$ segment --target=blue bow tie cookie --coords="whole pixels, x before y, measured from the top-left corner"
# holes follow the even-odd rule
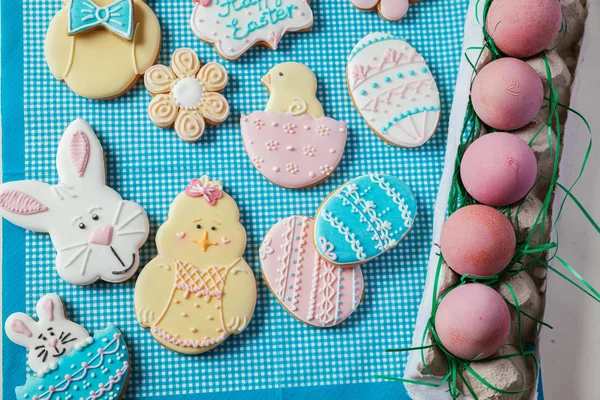
[[[101,7],[97,5],[91,0],[72,0],[69,9],[68,34],[71,36],[99,27],[103,27],[128,41],[132,40],[134,23],[133,0],[118,0],[107,6]]]

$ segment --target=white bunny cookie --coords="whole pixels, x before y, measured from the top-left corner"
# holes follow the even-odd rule
[[[110,282],[122,282],[130,278],[136,271],[139,265],[139,249],[146,241],[149,231],[149,222],[145,211],[139,204],[129,201],[124,201],[118,193],[106,185],[103,149],[92,128],[81,118],[70,124],[61,138],[57,154],[58,184],[52,185],[38,181],[16,181],[0,185],[0,215],[18,226],[37,232],[49,233],[54,246],[58,253],[55,261],[58,274],[68,282],[79,285],[89,285],[100,279]]]
[[[21,313],[15,313],[9,316],[5,324],[5,331],[11,341],[28,349],[28,365],[36,373],[47,371],[50,366],[56,363],[61,356],[69,354],[77,345],[87,340],[90,336],[85,328],[67,319],[64,306],[60,298],[55,294],[47,294],[38,301],[36,311],[38,318],[37,322],[27,314]]]
[[[109,99],[117,97],[128,91],[145,71],[154,64],[159,54],[161,39],[161,29],[158,19],[150,7],[142,0],[63,0],[64,6],[54,17],[48,29],[45,41],[45,57],[52,73],[57,79],[63,81],[78,95],[92,99]]]

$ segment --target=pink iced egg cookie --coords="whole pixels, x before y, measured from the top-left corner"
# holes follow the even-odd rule
[[[268,112],[258,111],[242,117],[241,128],[243,140],[246,150],[252,162],[261,174],[274,183],[285,188],[296,189],[312,186],[327,178],[337,167],[342,157],[347,137],[347,129],[346,124],[324,116],[316,119],[307,114],[296,116],[289,113],[280,114],[275,112]]]
[[[279,221],[267,234],[260,248],[260,256],[264,278],[277,299],[292,316],[309,325],[316,327],[331,327],[342,323],[357,309],[362,299],[364,288],[363,275],[360,267],[346,268],[337,267],[322,260],[317,253],[313,238],[314,219],[308,217],[294,216]]]
[[[474,141],[468,148],[463,157],[460,168],[462,183],[469,194],[479,202],[492,206],[505,206],[516,202],[524,197],[534,185],[537,173],[537,161],[533,151],[524,140],[511,134],[502,132],[497,132],[485,135]]]
[[[494,40],[495,44],[504,54],[514,57],[527,58],[539,53],[548,48],[552,43],[561,29],[562,17],[562,12],[559,0],[494,0],[489,9],[486,22],[488,32]]]
[[[541,79],[534,69],[523,61],[513,58],[501,58],[488,64],[475,77],[471,91],[471,98],[474,109],[480,119],[486,124],[496,129],[503,130],[513,130],[521,128],[533,120],[540,110],[543,102],[544,91]]]
[[[467,360],[478,360],[488,358],[498,351],[506,343],[510,330],[510,315],[508,307],[504,300],[494,289],[482,284],[467,284],[453,289],[443,298],[438,307],[435,318],[435,328],[438,336],[443,345],[450,353],[459,358]]]
[[[443,226],[440,241],[441,252],[448,265],[457,273],[461,275],[469,274],[477,276],[489,276],[497,274],[507,267],[515,253],[516,243],[516,235],[510,222],[501,212],[491,207],[483,205],[471,205],[460,209],[451,215]]]

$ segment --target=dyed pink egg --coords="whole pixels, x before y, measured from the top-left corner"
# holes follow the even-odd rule
[[[533,151],[524,140],[511,134],[502,132],[497,132],[485,135],[474,141],[468,148],[463,157],[460,168],[462,183],[469,194],[479,202],[492,206],[505,206],[516,202],[524,197],[534,185],[537,174],[537,161]]]
[[[497,47],[506,55],[521,58],[527,58],[539,53],[548,48],[557,36],[561,28],[562,18],[562,12],[559,0],[493,0],[487,16],[487,28]]]
[[[488,64],[479,72],[474,80],[471,91],[471,100],[476,113],[484,123],[499,130],[512,130],[521,128],[533,120],[542,107],[544,91],[541,79],[534,69],[523,61],[513,58],[501,58]]]
[[[515,253],[516,243],[516,235],[510,222],[501,212],[491,207],[483,205],[472,205],[461,208],[450,216],[443,226],[440,241],[441,251],[444,259],[451,268],[460,275],[469,274],[479,276],[489,276],[497,274],[507,267]]]
[[[483,359],[491,356],[495,353],[506,343],[510,330],[510,315],[508,307],[501,295],[488,286],[480,284],[466,284],[453,289],[443,298],[438,307],[435,318],[435,329],[444,347],[452,354],[459,358],[469,360]]]

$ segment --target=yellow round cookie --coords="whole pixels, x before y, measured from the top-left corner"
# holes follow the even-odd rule
[[[51,21],[45,40],[45,57],[52,73],[57,79],[65,82],[73,92],[83,97],[101,100],[114,98],[126,93],[158,58],[161,42],[161,28],[158,19],[150,7],[142,0],[66,0],[62,8]]]
[[[156,236],[158,255],[144,267],[136,283],[134,299],[136,317],[142,327],[150,329],[153,336],[160,344],[173,351],[185,354],[199,354],[210,350],[225,341],[229,335],[241,333],[247,326],[253,314],[257,296],[256,281],[252,270],[242,257],[246,246],[246,231],[239,221],[239,212],[236,202],[222,190],[221,182],[204,177],[192,181],[185,191],[177,196],[170,208],[168,219],[159,229]]]

